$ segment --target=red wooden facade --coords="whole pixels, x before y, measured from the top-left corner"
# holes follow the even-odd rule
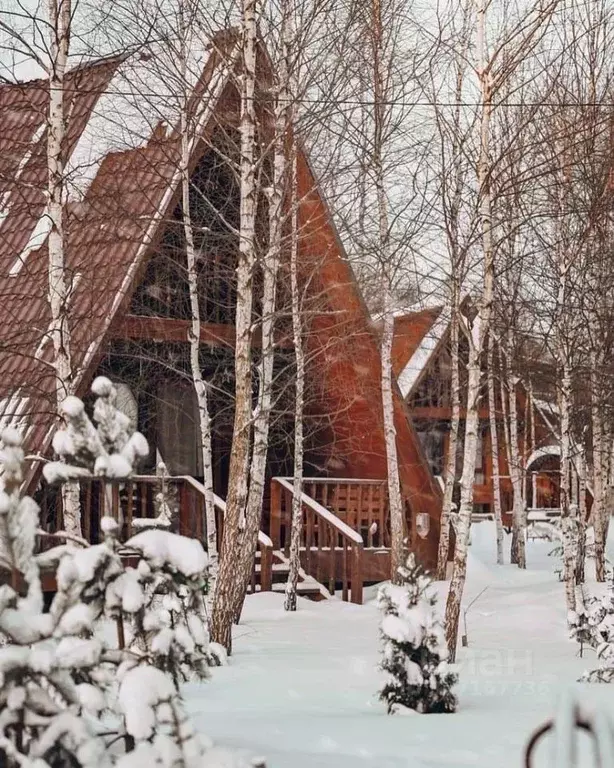
[[[153,125],[150,138],[136,148],[104,154],[81,199],[67,205],[67,263],[75,282],[71,302],[72,353],[77,395],[86,396],[91,377],[104,373],[123,386],[122,395],[137,427],[147,435],[152,452],[144,472],[153,477],[161,458],[173,476],[200,478],[198,437],[188,363],[185,256],[181,235],[178,178],[179,136]],[[303,150],[298,152],[299,260],[305,299],[305,340],[307,355],[306,474],[331,491],[328,499],[312,490],[305,501],[304,566],[341,584],[344,594],[358,600],[364,582],[386,577],[389,521],[386,495],[367,497],[382,487],[386,475],[378,340],[325,203]],[[210,96],[209,113],[191,158],[192,184],[196,195],[192,215],[200,232],[201,368],[212,386],[216,494],[225,497],[231,446],[235,288],[239,202],[236,178],[226,159],[235,151],[239,98],[230,70],[237,67],[234,35],[220,34],[195,90],[196,99],[216,77],[217,93]],[[18,259],[24,260],[13,276],[0,279],[2,291],[11,299],[0,307],[1,355],[0,426],[16,425],[24,432],[28,453],[47,453],[55,421],[52,345],[45,340],[49,322],[46,283],[47,246],[45,241],[23,257],[23,239],[41,214],[15,202],[3,225],[16,239],[2,239],[3,275],[8,275]],[[286,257],[283,253],[279,292],[281,311],[276,338],[278,380],[268,465],[269,481],[263,519],[263,535],[270,531],[279,559],[286,547],[282,523],[287,507],[283,478],[290,473],[292,461],[292,348],[288,341]],[[410,545],[428,566],[436,558],[441,493],[428,465],[401,395],[395,394],[395,422]],[[71,111],[71,141],[77,143],[96,110],[96,102],[123,65],[116,59],[78,69],[72,98],[79,107]],[[10,112],[0,109],[0,135],[29,168],[29,184],[45,197],[44,137],[38,136],[35,147],[14,134]],[[31,132],[43,122],[48,97],[45,80],[21,86],[0,86],[0,107],[18,100]],[[95,521],[102,510],[92,508],[91,489],[83,488],[84,526],[91,540],[96,540]],[[416,534],[416,514],[428,514],[431,530],[425,539]],[[271,124],[265,99],[258,107],[261,131]],[[55,505],[47,523],[50,530],[61,524],[61,512]],[[32,464],[30,486],[36,491],[40,465]],[[259,226],[266,222],[266,199],[261,195]],[[124,503],[133,505],[133,495],[122,490]],[[259,87],[266,87],[267,71],[261,70]],[[253,344],[256,358],[260,341],[256,330]],[[343,487],[347,488],[344,508],[339,507]],[[256,300],[254,323],[258,326],[260,309]],[[186,504],[193,493],[188,488],[181,497]],[[138,497],[142,505],[149,498],[143,490]]]
[[[395,319],[395,334],[393,348],[393,366],[397,377],[408,382],[404,396],[411,412],[413,422],[434,475],[444,478],[448,455],[450,426],[452,421],[450,335],[444,307],[435,307],[401,315]],[[516,405],[518,417],[519,447],[526,506],[530,508],[559,508],[559,462],[557,456],[556,419],[535,404],[531,406],[529,395],[523,383],[518,381],[515,388]],[[493,466],[491,444],[490,417],[486,384],[484,376],[480,408],[480,435],[474,486],[474,511],[489,516],[494,510]],[[499,374],[496,378],[496,418],[499,449],[498,471],[500,479],[504,523],[510,526],[513,496]],[[466,341],[461,338],[461,362],[460,369],[461,391],[461,442],[458,448],[457,480],[462,466],[463,409],[462,404],[466,399],[465,385],[467,353]]]

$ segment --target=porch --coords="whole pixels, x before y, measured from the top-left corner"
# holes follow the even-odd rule
[[[300,496],[302,519],[300,538],[300,569],[298,595],[318,600],[338,593],[342,600],[362,603],[363,585],[389,579],[390,557],[390,528],[387,486],[384,480],[344,478],[306,478]],[[81,481],[81,498],[83,543],[97,544],[101,539],[101,517],[110,516],[119,522],[121,541],[128,541],[131,536],[147,527],[162,527],[199,540],[206,545],[205,487],[192,476],[139,475],[123,483],[109,483],[99,479]],[[270,482],[270,499],[263,515],[263,529],[259,534],[250,591],[284,591],[289,571],[290,538],[294,487],[290,477],[274,477]],[[53,486],[46,486],[38,495],[41,513],[40,547],[44,549],[56,543],[63,526],[61,496]],[[226,505],[224,499],[215,495],[218,546],[221,546]],[[54,573],[45,576],[45,589],[55,590]],[[123,553],[128,558],[131,554],[127,548]]]

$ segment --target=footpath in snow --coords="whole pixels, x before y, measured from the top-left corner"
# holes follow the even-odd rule
[[[587,707],[607,707],[614,717],[614,687],[575,683],[582,671],[595,665],[593,651],[578,659],[578,646],[567,637],[563,588],[554,573],[556,561],[547,555],[554,545],[539,540],[528,544],[528,570],[523,572],[513,566],[496,567],[494,560],[494,530],[488,522],[474,525],[465,605],[486,589],[467,613],[469,647],[459,649],[459,711],[454,714],[388,716],[376,696],[382,675],[377,669],[379,649],[378,627],[379,615],[372,601],[360,607],[335,600],[314,603],[302,600],[295,615],[283,612],[283,596],[267,593],[248,597],[243,623],[236,628],[233,657],[228,667],[213,670],[212,681],[186,687],[187,702],[200,730],[221,744],[247,750],[251,755],[266,756],[268,768],[406,768],[465,767],[503,768],[521,766],[524,745],[533,730],[554,713],[559,696],[571,687]],[[538,749],[536,765],[548,765],[546,744]],[[442,606],[447,584],[439,584]],[[593,765],[586,752],[582,764]],[[367,598],[375,596],[375,588],[367,590]]]

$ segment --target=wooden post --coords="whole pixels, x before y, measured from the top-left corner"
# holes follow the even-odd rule
[[[134,483],[130,480],[126,485],[126,489],[128,501],[127,501],[126,524],[126,537],[128,540],[132,535],[132,528],[134,493]]]
[[[281,548],[281,487],[276,481],[274,477],[271,481],[270,506],[270,536],[273,542],[274,548]]]
[[[348,601],[348,547],[345,541],[343,541],[342,568],[342,600],[346,602]]]
[[[261,547],[261,557],[260,562],[261,566],[260,579],[261,591],[272,591],[272,548],[263,544]]]
[[[351,555],[351,603],[362,604],[363,600],[362,560],[363,546],[361,545],[353,545]]]

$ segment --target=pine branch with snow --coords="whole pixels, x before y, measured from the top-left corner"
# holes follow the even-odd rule
[[[413,554],[408,557],[406,566],[399,569],[400,584],[386,584],[379,589],[377,604],[384,615],[380,627],[380,634],[383,646],[380,668],[386,673],[385,683],[379,695],[381,700],[385,701],[389,713],[395,713],[405,708],[423,713],[454,712],[458,702],[452,690],[457,681],[457,675],[447,663],[448,654],[442,622],[436,611],[436,597],[429,591],[433,579],[416,563]]]
[[[91,692],[97,691],[97,701],[105,700],[99,685],[105,674],[102,643],[93,634],[94,613],[81,603],[81,595],[60,585],[49,612],[43,611],[43,597],[38,566],[34,553],[36,532],[38,528],[38,507],[30,497],[20,498],[19,490],[23,477],[23,453],[20,436],[11,430],[3,432],[0,456],[4,469],[0,481],[0,528],[2,532],[3,560],[11,566],[12,586],[6,584],[0,587],[0,629],[6,641],[0,649],[0,763],[10,768],[26,765],[52,765],[104,766],[110,764],[105,745],[98,735],[98,730],[85,715],[93,699]]]
[[[595,650],[600,663],[596,669],[584,673],[579,681],[590,682],[609,683],[614,682],[614,581],[612,581],[601,597],[593,596],[585,599],[582,606],[579,606],[572,628],[572,636],[582,644],[587,644]]]
[[[81,400],[74,396],[67,397],[59,408],[67,426],[57,431],[52,441],[53,449],[61,460],[47,463],[43,469],[44,478],[51,484],[77,480],[84,477],[103,477],[117,480],[126,478],[132,473],[137,462],[148,454],[148,443],[140,432],[130,433],[128,417],[116,407],[117,390],[110,380],[103,376],[95,378],[91,390],[96,397],[92,423]]]

